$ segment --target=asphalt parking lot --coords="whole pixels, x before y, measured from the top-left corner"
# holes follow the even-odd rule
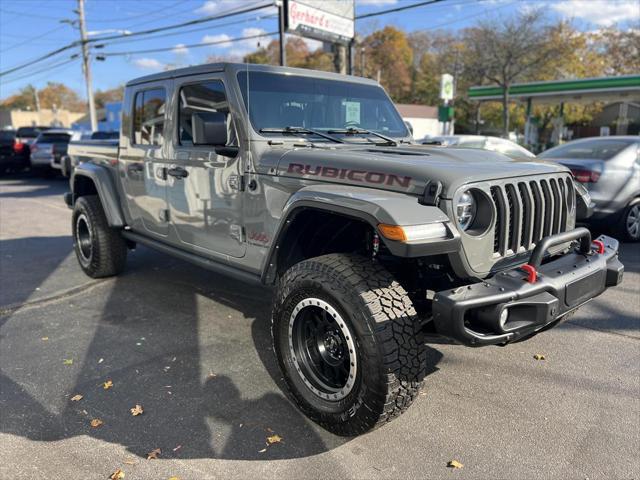
[[[128,479],[285,478],[546,478],[640,478],[640,246],[623,244],[621,257],[627,271],[623,284],[587,305],[568,322],[527,342],[500,348],[471,349],[447,345],[431,345],[424,390],[408,413],[386,427],[355,439],[337,438],[311,423],[287,400],[269,344],[269,291],[253,288],[141,247],[130,255],[126,273],[116,279],[90,280],[76,266],[70,234],[70,212],[61,200],[67,182],[22,176],[0,180],[0,479],[105,479],[120,467]],[[447,462],[454,459],[465,465],[462,469],[447,469]],[[129,409],[141,404],[145,413],[134,417]],[[160,448],[158,459],[147,460],[147,453]],[[277,434],[282,440],[268,445],[267,438]],[[96,418],[104,423],[95,429],[89,423]],[[110,379],[114,385],[106,390],[102,384]],[[536,361],[533,354],[543,354],[546,360]]]

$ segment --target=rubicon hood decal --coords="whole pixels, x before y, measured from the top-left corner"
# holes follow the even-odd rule
[[[323,166],[311,165],[306,164],[290,163],[286,172],[291,175],[317,176],[329,179],[346,179],[355,182],[367,183],[374,185],[383,185],[392,186],[396,185],[407,189],[410,185],[412,178],[408,176],[400,176],[393,174],[388,174],[381,172]]]

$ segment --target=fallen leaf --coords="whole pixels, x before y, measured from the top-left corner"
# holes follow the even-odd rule
[[[542,354],[536,354],[532,357],[536,360],[546,360],[545,356]]]
[[[112,380],[108,380],[102,384],[103,388],[103,389],[107,390],[113,387],[113,383]]]
[[[96,428],[100,427],[105,423],[101,420],[96,418],[97,419],[92,419],[90,423],[91,427]]]
[[[279,443],[283,440],[282,439],[279,435],[275,434],[271,436],[266,437],[268,438],[267,439],[268,444],[272,444]]]
[[[49,337],[42,337],[41,340],[44,341],[48,341],[49,339]]]
[[[169,480],[181,480],[180,478],[176,476],[173,476],[168,479]]]
[[[155,459],[159,458],[158,457],[161,453],[161,449],[157,448],[147,454],[147,460]]]
[[[216,373],[210,372],[207,377],[208,379],[212,379],[216,377],[218,375],[214,374]]]
[[[127,459],[129,460],[124,460],[124,462],[123,463],[127,465],[136,465],[137,463],[138,462],[134,459]]]
[[[83,397],[83,395],[77,394],[75,396],[71,397],[70,401],[80,401]]]
[[[182,448],[182,445],[178,445],[174,448],[173,449],[174,452],[177,451]]]
[[[63,364],[66,365],[72,365],[73,363],[73,359],[63,359]]]
[[[136,403],[135,407],[130,409],[132,415],[135,416],[141,415],[144,411],[142,406],[137,404]]]
[[[463,468],[464,465],[458,461],[456,460],[452,460],[448,462],[447,467],[458,469]]]
[[[125,478],[125,474],[121,469],[117,469],[115,472],[110,475],[109,479],[112,480],[121,480]]]

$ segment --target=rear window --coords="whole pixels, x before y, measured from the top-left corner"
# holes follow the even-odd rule
[[[117,139],[119,138],[119,133],[118,131],[114,131],[104,132],[99,131],[97,132],[93,132],[91,135],[91,139],[96,140]]]
[[[69,143],[71,136],[70,134],[60,133],[41,133],[37,140],[40,143]]]
[[[20,137],[34,138],[38,136],[39,135],[41,130],[33,127],[22,127],[17,130],[17,136]]]
[[[16,136],[16,132],[14,131],[0,131],[0,140],[6,141],[7,140],[13,140],[15,137]]]
[[[137,92],[134,103],[133,122],[133,143],[139,145],[162,145],[163,141],[163,134],[165,118],[166,94],[164,87]]]
[[[569,143],[554,148],[542,153],[539,157],[544,158],[588,159],[591,160],[608,160],[614,157],[624,149],[635,143],[633,140],[627,139],[596,139]]]

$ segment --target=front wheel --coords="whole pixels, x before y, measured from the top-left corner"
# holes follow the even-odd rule
[[[419,392],[426,367],[426,352],[415,310],[406,292],[384,267],[373,260],[356,255],[332,254],[307,260],[293,266],[279,279],[274,305],[272,331],[275,352],[293,399],[307,416],[331,432],[346,436],[358,435],[386,423],[405,411]]]
[[[82,269],[89,277],[98,278],[116,275],[124,269],[127,253],[126,243],[119,232],[109,226],[99,198],[95,195],[79,197],[75,202],[72,219],[72,226],[75,254]]]

